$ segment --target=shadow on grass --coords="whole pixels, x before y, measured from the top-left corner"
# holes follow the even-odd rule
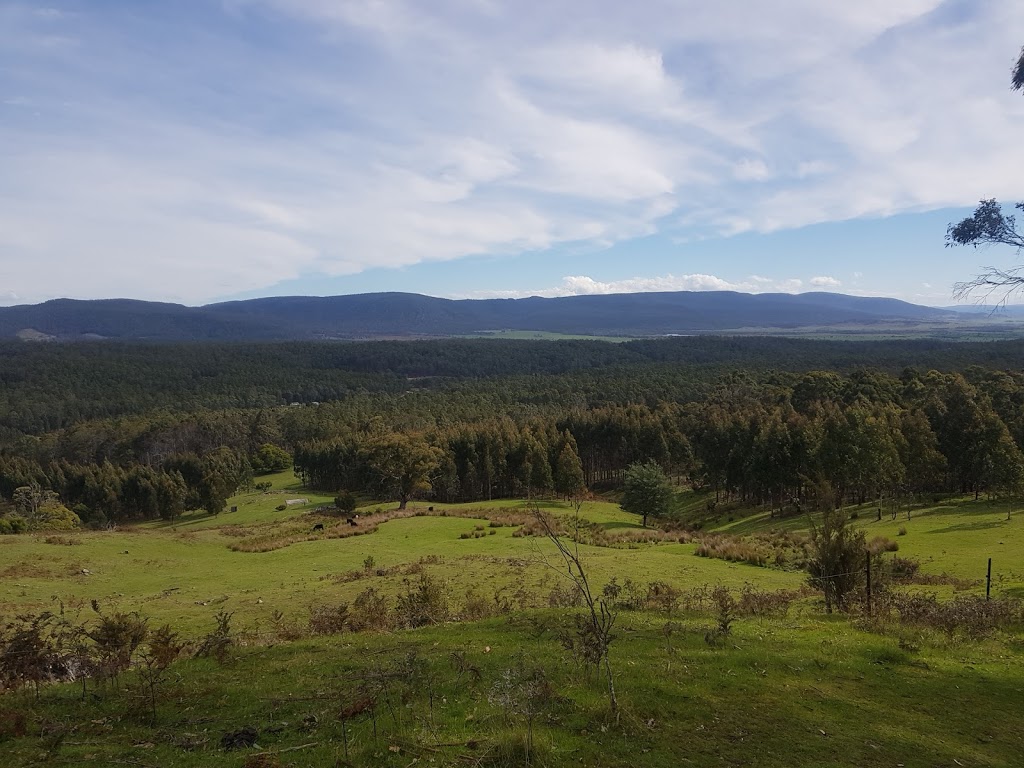
[[[960,532],[988,530],[1005,527],[1008,522],[1004,519],[1000,520],[991,520],[957,524],[938,529],[927,531],[924,533],[931,534],[939,534]]]
[[[623,521],[610,521],[598,524],[605,530],[626,529],[638,529],[643,530],[643,526],[639,523],[634,523]]]

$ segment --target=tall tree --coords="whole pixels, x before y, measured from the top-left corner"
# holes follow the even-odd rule
[[[369,439],[364,447],[367,454],[368,464],[377,478],[381,492],[399,500],[399,509],[405,509],[410,498],[417,494],[430,490],[430,476],[439,467],[441,456],[440,450],[426,441],[421,435],[395,434],[386,434]]]
[[[554,479],[555,491],[567,497],[575,496],[583,492],[586,488],[582,465],[575,446],[575,442],[568,433],[558,457]]]

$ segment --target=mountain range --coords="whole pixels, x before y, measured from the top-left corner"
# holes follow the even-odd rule
[[[46,339],[231,340],[352,339],[455,336],[506,330],[613,336],[640,336],[711,333],[742,329],[779,329],[857,324],[914,323],[956,320],[956,312],[917,305],[890,298],[859,297],[823,292],[796,294],[748,294],[728,291],[680,292],[589,295],[549,298],[455,300],[408,293],[378,293],[320,297],[305,296],[261,298],[191,307],[177,304],[121,299],[97,300],[56,299],[39,304],[0,308],[0,338]]]

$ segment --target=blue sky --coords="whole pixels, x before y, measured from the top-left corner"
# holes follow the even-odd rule
[[[1009,90],[1009,71],[1024,40],[1024,4],[1014,0],[924,0],[667,2],[446,0],[57,0],[46,2],[0,0],[0,304],[122,296],[196,304],[235,297],[399,290],[455,297],[550,295],[645,290],[837,291],[948,305],[951,285],[986,264],[1009,266],[1016,253],[943,248],[944,229],[982,198],[1022,199],[1024,98]]]

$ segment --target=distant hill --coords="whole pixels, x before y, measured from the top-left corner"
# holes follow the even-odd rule
[[[325,297],[273,297],[221,303],[198,307],[120,299],[90,301],[59,299],[40,304],[0,308],[0,338],[47,339],[250,340],[399,338],[453,336],[500,330],[615,336],[641,336],[708,333],[732,330],[955,320],[956,312],[915,305],[894,299],[858,297],[832,293],[758,294],[683,291],[677,292],[594,295],[548,298],[453,300],[406,293],[380,293]]]
[[[1024,305],[1016,304],[991,305],[987,304],[971,304],[969,305],[957,305],[941,308],[946,310],[956,312],[961,314],[990,316],[996,319],[1006,317],[1020,317],[1024,316]]]

